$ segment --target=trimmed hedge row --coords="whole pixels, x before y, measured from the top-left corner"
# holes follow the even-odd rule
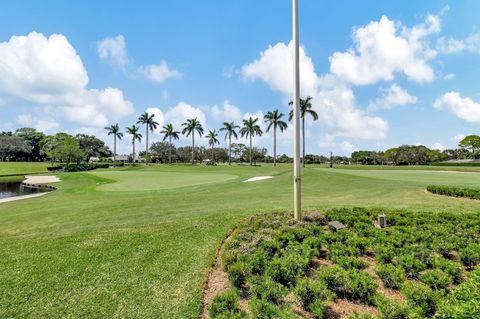
[[[427,191],[436,194],[455,197],[461,197],[473,199],[480,199],[480,189],[466,188],[456,187],[452,186],[436,185],[428,185],[427,187]]]
[[[432,162],[428,165],[433,166],[444,166],[467,167],[480,167],[480,162],[476,162],[458,163],[440,162]]]
[[[67,172],[74,172],[87,171],[99,168],[109,168],[111,164],[107,163],[93,163],[83,162],[81,163],[71,163],[60,165],[58,165],[47,167],[47,170],[52,171],[57,171],[61,170]]]

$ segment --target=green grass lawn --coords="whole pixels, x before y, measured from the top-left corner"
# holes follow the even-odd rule
[[[47,167],[51,164],[43,162],[37,163],[39,162],[0,162],[0,176],[4,175],[25,174],[44,172],[47,172]]]
[[[169,166],[151,165],[147,167],[107,169],[81,173],[65,173],[60,176],[59,190],[39,198],[0,204],[0,317],[87,317],[198,318],[201,305],[201,285],[206,270],[213,261],[216,249],[228,230],[242,217],[261,211],[285,211],[291,208],[293,183],[290,165],[253,167],[243,166]],[[313,166],[303,170],[303,204],[306,209],[319,209],[327,207],[358,206],[404,208],[426,211],[446,211],[466,213],[480,210],[480,202],[432,195],[423,191],[428,184],[480,185],[480,174],[422,172],[374,171],[336,169],[332,170]],[[243,184],[244,179],[260,175],[274,175],[273,179]],[[11,163],[0,163],[0,172],[12,170]]]

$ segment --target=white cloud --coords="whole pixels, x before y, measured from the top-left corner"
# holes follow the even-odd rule
[[[46,119],[38,116],[38,125],[46,128],[53,129],[58,121],[58,117],[65,116],[69,121],[86,125],[99,126],[105,125],[109,122],[133,113],[133,104],[124,99],[122,91],[116,88],[96,89],[87,89],[88,79],[87,73],[80,58],[65,36],[55,34],[47,37],[39,33],[33,32],[25,36],[12,36],[9,41],[0,43],[0,98],[11,103],[31,105],[49,110],[50,118]]]
[[[157,132],[160,132],[165,124],[165,116],[161,109],[160,109],[156,107],[150,107],[145,110],[145,111],[150,114],[153,114],[154,116],[154,120],[159,124],[157,128]]]
[[[260,59],[254,61],[242,67],[241,74],[247,79],[260,79],[267,83],[273,90],[282,92],[286,94],[291,94],[293,87],[292,77],[293,72],[292,51],[292,41],[287,45],[284,43],[278,43],[273,46],[269,46],[268,49],[260,53]],[[314,70],[314,66],[310,57],[306,55],[305,50],[301,46],[300,53],[301,84],[300,85],[303,95],[312,95],[316,90],[318,79]]]
[[[443,151],[447,148],[445,146],[438,142],[434,143],[430,148],[430,149],[435,150]]]
[[[480,32],[474,32],[469,35],[464,39],[460,40],[452,38],[440,37],[437,43],[437,50],[444,54],[455,54],[463,52],[466,52],[480,54]]]
[[[397,106],[399,106],[416,103],[418,97],[410,95],[407,91],[396,84],[392,84],[389,88],[381,90],[381,97],[371,101],[368,107],[369,111],[374,111],[380,109],[391,109]]]
[[[428,48],[424,41],[427,36],[440,31],[439,17],[430,15],[426,19],[425,23],[409,28],[402,26],[400,22],[395,22],[384,16],[378,21],[372,21],[366,26],[354,29],[352,37],[354,42],[354,47],[344,52],[335,52],[330,58],[330,69],[331,73],[346,81],[355,85],[364,85],[373,84],[379,81],[390,81],[394,79],[394,73],[399,72],[404,74],[411,80],[422,83],[434,80],[434,70],[428,65],[428,61],[435,57],[436,52]]]
[[[169,79],[180,78],[182,77],[182,73],[174,69],[170,68],[165,60],[162,60],[159,65],[154,64],[145,66],[142,66],[137,69],[137,72],[147,79],[155,82],[162,83]]]
[[[460,134],[456,134],[452,139],[454,141],[457,143],[458,143],[466,137],[466,136],[471,135],[471,133],[467,134],[466,134],[458,133]]]
[[[355,146],[351,143],[347,141],[343,141],[340,145],[340,149],[346,153],[350,154],[354,152],[356,150]]]
[[[127,54],[126,48],[125,39],[123,35],[119,35],[115,37],[108,37],[98,42],[97,49],[99,56],[102,60],[106,60],[123,69],[130,61]]]
[[[451,91],[451,92],[446,93],[440,97],[438,97],[434,103],[434,107],[439,110],[444,109],[449,111],[456,116],[468,122],[473,123],[480,123],[480,104],[467,97],[463,98],[458,92]]]
[[[225,122],[238,121],[242,118],[242,114],[239,108],[230,103],[228,100],[224,100],[223,106],[214,105],[211,109],[211,113],[214,119],[218,122]]]
[[[207,122],[205,113],[201,109],[197,107],[193,107],[193,106],[184,102],[180,102],[175,106],[168,109],[164,114],[164,123],[172,123],[177,130],[181,130],[181,124],[185,122],[187,119],[196,118],[200,121],[204,128],[206,128]]]
[[[450,73],[446,75],[443,77],[443,80],[447,81],[452,80],[456,77],[455,76],[453,73]]]

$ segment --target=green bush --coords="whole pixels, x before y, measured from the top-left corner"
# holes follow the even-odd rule
[[[352,299],[367,303],[371,303],[375,294],[377,289],[377,285],[373,278],[364,272],[353,270],[348,272],[349,281],[348,279],[348,286],[349,294]]]
[[[47,169],[49,171],[58,171],[63,169],[63,166],[59,165],[56,165],[52,166],[48,166]]]
[[[214,297],[211,305],[209,310],[209,314],[212,319],[227,318],[244,318],[247,316],[239,310],[238,305],[238,293],[234,290],[229,290],[225,292]]]
[[[377,246],[375,249],[375,259],[377,262],[387,264],[391,262],[395,256],[395,250],[393,247],[387,246]]]
[[[453,282],[453,278],[441,270],[439,269],[432,269],[434,270],[429,270],[419,275],[419,281],[427,285],[431,288],[435,290],[448,288]]]
[[[436,194],[455,197],[463,197],[473,199],[480,199],[480,189],[464,188],[451,186],[435,185],[428,185],[427,187],[427,191]]]
[[[324,318],[328,303],[326,301],[318,299],[319,300],[316,300],[309,305],[308,310],[313,314],[314,318],[319,319],[320,319]]]
[[[457,284],[461,282],[462,267],[461,266],[458,262],[453,262],[455,261],[448,260],[442,257],[435,257],[432,261],[432,265],[435,269],[439,269],[443,271],[452,277],[454,283]]]
[[[355,269],[360,270],[365,269],[368,265],[366,262],[360,259],[355,257],[345,256],[336,256],[332,258],[332,261],[346,269]]]
[[[387,288],[397,289],[401,288],[402,285],[405,279],[404,280],[403,270],[400,269],[391,264],[379,264],[375,269],[376,274],[377,274]]]
[[[408,281],[403,284],[401,292],[414,306],[418,306],[421,310],[422,314],[426,316],[431,316],[435,313],[437,296],[428,286],[418,283],[412,281]]]
[[[273,281],[270,277],[264,276],[252,276],[248,278],[248,285],[251,296],[256,298],[265,300],[272,303],[279,304],[286,295],[288,291],[284,286]]]
[[[332,291],[336,293],[337,295],[345,297],[348,291],[348,283],[349,279],[348,274],[346,270],[339,266],[328,266],[324,267],[321,267],[317,273],[318,279],[325,282],[328,288]]]
[[[375,304],[380,314],[382,319],[409,319],[409,308],[407,304],[403,302],[395,300],[389,299],[381,295],[377,294],[375,297]]]
[[[426,269],[426,265],[414,255],[412,254],[408,254],[404,255],[401,255],[397,260],[399,266],[403,268],[405,272],[405,275],[409,278],[416,278],[420,272]]]
[[[243,289],[244,286],[246,282],[246,279],[249,273],[250,269],[250,265],[245,261],[237,261],[237,262],[231,265],[228,269],[228,276],[230,281],[234,287],[241,289]]]
[[[311,257],[309,253],[298,247],[286,251],[282,256],[277,255],[271,260],[266,269],[265,273],[273,278],[273,280],[286,286],[294,286],[299,276],[303,275],[308,267]]]
[[[480,245],[478,244],[469,244],[468,246],[464,248],[459,251],[460,260],[464,266],[471,268],[472,268],[478,264],[479,264],[480,260]]]
[[[304,278],[299,281],[296,286],[294,291],[296,295],[302,304],[305,309],[310,309],[310,306],[316,301],[327,301],[335,298],[335,294],[329,290],[327,284],[323,281],[313,279],[309,278]]]
[[[293,312],[288,306],[287,304],[282,304],[280,305],[274,304],[262,299],[252,298],[249,303],[249,307],[251,311],[251,317],[258,319],[295,319],[296,317]]]

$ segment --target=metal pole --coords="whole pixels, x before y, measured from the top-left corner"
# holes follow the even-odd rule
[[[294,136],[294,216],[296,220],[301,220],[301,174],[300,151],[300,117],[299,102],[300,98],[299,69],[299,42],[298,19],[298,0],[292,0],[292,8],[293,36],[292,34],[293,40],[292,46],[293,52],[293,107]]]

